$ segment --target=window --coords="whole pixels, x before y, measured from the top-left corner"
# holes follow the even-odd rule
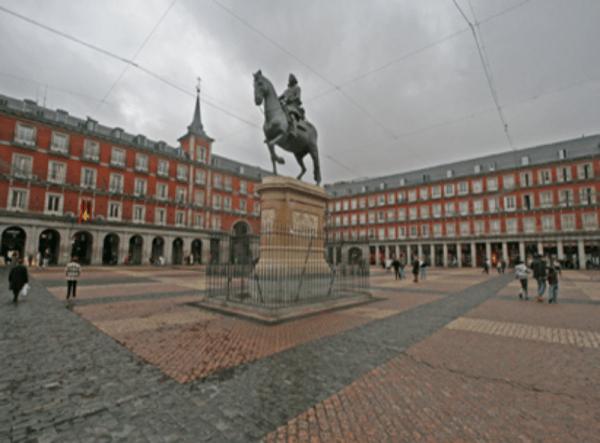
[[[403,239],[406,238],[406,230],[405,226],[399,226],[397,229],[398,233],[398,237],[399,239]]]
[[[546,169],[538,171],[538,182],[540,185],[553,183],[552,182],[552,173],[551,169]]]
[[[461,215],[467,215],[469,212],[469,201],[465,201],[467,200],[463,201],[460,201],[459,204],[459,211]]]
[[[586,230],[594,230],[598,229],[598,214],[596,213],[584,213],[583,215],[582,213],[583,229]]]
[[[437,218],[441,217],[442,213],[442,209],[441,204],[434,204],[433,206],[432,204],[433,213],[433,217]]]
[[[97,171],[93,169],[86,168],[82,168],[81,179],[81,186],[85,188],[95,189],[96,185],[97,175]]]
[[[505,222],[506,233],[509,234],[517,234],[518,232],[518,220],[513,218],[514,219],[506,219]]]
[[[222,187],[222,176],[218,174],[214,174],[213,179],[213,187],[216,189],[221,189]]]
[[[95,141],[85,140],[84,144],[83,153],[83,159],[91,161],[99,161],[99,143]]]
[[[449,236],[455,236],[456,234],[456,227],[455,223],[447,223],[446,226],[446,235]]]
[[[54,183],[60,184],[64,184],[66,180],[66,164],[52,161],[49,161],[48,166],[48,181]]]
[[[185,212],[183,211],[176,211],[175,216],[175,226],[181,227],[185,227]]]
[[[126,155],[124,150],[119,148],[113,147],[111,153],[111,165],[119,167],[125,167],[126,161]]]
[[[445,215],[446,217],[450,217],[454,215],[455,211],[455,206],[454,202],[447,202],[449,203],[445,203],[444,209],[445,211]]]
[[[472,181],[472,192],[475,193],[479,193],[483,192],[483,184],[482,180],[476,180]]]
[[[160,159],[158,160],[157,171],[157,175],[160,176],[165,177],[169,177],[169,162],[165,160]]]
[[[426,225],[421,225],[421,237],[429,237],[429,225],[425,224]]]
[[[540,205],[542,208],[546,208],[554,206],[553,205],[553,192],[551,191],[543,191],[545,192],[540,192],[539,197],[540,201]],[[531,198],[531,205],[526,209],[530,209],[533,205],[533,198]]]
[[[336,212],[340,212],[341,210],[341,202],[339,201],[338,200],[335,204],[335,210]]]
[[[109,190],[114,193],[122,193],[123,191],[123,175],[110,173],[110,177]]]
[[[395,239],[396,237],[396,231],[395,227],[388,227],[387,232],[388,230],[388,236],[387,234],[388,239]]]
[[[525,210],[531,210],[534,206],[534,201],[533,194],[524,194],[522,197],[522,209]],[[549,191],[549,192],[551,196],[551,191]],[[544,194],[543,192],[539,195]]]
[[[231,197],[227,196],[224,196],[223,199],[223,204],[224,210],[229,211],[233,210],[232,209],[232,201]]]
[[[246,213],[247,211],[247,201],[242,199],[243,200],[239,200],[239,211],[243,213]]]
[[[59,153],[64,154],[68,154],[69,148],[69,135],[55,132],[52,132],[52,136],[51,140],[50,151]]]
[[[404,178],[400,178],[399,182],[399,186],[405,186],[406,184],[406,179]]]
[[[395,209],[391,209],[387,211],[387,220],[390,221],[394,221],[396,217],[396,213]]]
[[[428,205],[424,205],[420,207],[420,218],[423,219],[428,219],[429,217],[429,207]]]
[[[488,212],[492,213],[497,212],[500,210],[498,198],[489,198],[488,201]]]
[[[492,162],[488,164],[488,167],[489,171],[495,171],[496,169],[496,163],[494,162]]]
[[[375,212],[371,211],[368,214],[368,221],[370,224],[375,223]]]
[[[366,212],[365,214],[364,212],[359,214],[359,223],[361,224],[365,224],[366,222]]]
[[[221,196],[217,194],[216,194],[214,195],[213,196],[213,208],[216,209],[221,209]]]
[[[504,207],[505,211],[515,211],[516,209],[516,197],[514,196],[505,196],[504,199]]]
[[[474,173],[477,174],[481,173],[482,168],[481,165],[478,164],[474,166]]]
[[[430,181],[430,175],[428,174],[424,174],[422,178],[422,181],[425,183]]]
[[[221,230],[221,220],[219,216],[213,216],[212,219],[212,229],[215,230]]]
[[[176,195],[175,197],[176,203],[181,204],[185,204],[187,199],[187,189],[184,187],[178,187],[180,186],[176,187]]]
[[[374,207],[375,205],[375,197],[372,196],[368,198],[368,206],[370,207]]]
[[[418,226],[416,225],[411,225],[409,228],[409,234],[411,238],[414,238],[418,236]]]
[[[386,189],[386,184],[384,183],[380,183],[379,186],[380,189],[382,190]]]
[[[406,201],[406,195],[404,191],[401,191],[397,192],[397,199],[398,203],[402,203]]]
[[[427,187],[422,187],[419,192],[420,198],[422,200],[428,200],[429,196],[429,188]]]
[[[204,223],[203,214],[194,214],[194,227],[202,229],[204,225]]]
[[[411,190],[409,191],[408,192],[408,200],[409,202],[413,202],[417,201],[417,190]]]
[[[455,191],[454,184],[446,184],[444,187],[444,196],[446,197],[450,197],[454,196]]]
[[[254,202],[253,206],[254,210],[253,211],[256,215],[260,214],[260,203],[258,202]]]
[[[497,191],[498,189],[498,182],[497,177],[489,177],[491,178],[487,178],[487,190],[490,191]]]
[[[515,178],[513,174],[509,174],[511,175],[507,175],[503,176],[503,188],[506,189],[513,189],[515,186]]]
[[[357,208],[357,199],[352,199],[350,203],[351,208],[352,210],[356,210]]]
[[[485,222],[482,220],[477,220],[473,222],[474,234],[475,235],[479,236],[480,235],[484,235],[485,233]]]
[[[194,204],[198,206],[204,206],[204,192],[200,190],[195,190],[194,195]]]
[[[443,234],[442,229],[442,225],[440,224],[436,224],[434,225],[433,226],[433,233],[434,237],[442,237]]]
[[[23,210],[27,210],[28,206],[28,191],[21,189],[16,189],[12,188],[10,192],[10,209],[17,211]]]
[[[595,204],[596,200],[595,189],[595,187],[586,187],[584,188],[580,188],[580,204],[583,205],[588,205]]]
[[[395,203],[395,194],[393,193],[391,193],[387,195],[387,203],[390,204],[390,205]]]
[[[489,225],[490,230],[490,234],[500,234],[500,220],[490,220]]]
[[[531,172],[522,172],[524,173],[520,173],[520,186],[523,187],[529,187],[533,185],[533,177]]]
[[[196,149],[196,161],[203,163],[207,162],[206,161],[206,150],[205,148],[201,146],[197,146]]]
[[[136,223],[144,223],[145,221],[145,209],[147,209],[143,206],[138,205],[134,205],[133,208],[133,222]]]
[[[575,230],[576,226],[575,221],[575,214],[562,214],[561,217],[561,229],[564,231],[571,231]]]
[[[446,177],[449,178],[453,177],[454,173],[453,170],[447,170],[446,173]]]
[[[581,164],[577,166],[578,176],[579,179],[582,180],[593,178],[593,171],[592,164],[590,163],[584,163],[586,164]]]
[[[177,165],[176,176],[177,180],[183,181],[187,181],[188,179],[188,165],[179,164]]]
[[[134,178],[134,195],[139,196],[145,196],[147,192],[147,180],[138,178]]]
[[[225,178],[224,176],[224,189],[230,191],[234,190],[233,189],[232,181],[232,177],[230,177],[226,176]]]
[[[559,205],[562,207],[572,206],[573,204],[573,190],[569,189],[558,190]]]
[[[247,194],[247,182],[243,180],[242,179],[239,183],[239,193],[243,195]]]
[[[137,171],[144,172],[148,172],[149,168],[149,159],[147,155],[139,154],[140,153],[136,154],[135,165],[135,170]]]
[[[378,195],[378,205],[380,206],[385,205],[385,195],[381,194],[382,195]]]
[[[29,146],[35,146],[36,142],[36,127],[31,125],[24,124],[18,121],[16,125],[15,136],[15,142],[21,144]]]
[[[119,202],[109,202],[108,209],[107,219],[110,220],[116,221],[120,221],[122,213],[121,208],[121,203]]]
[[[385,211],[378,211],[378,222],[381,223],[385,222]]]
[[[47,193],[46,196],[45,208],[44,213],[51,215],[62,215],[63,209],[63,196],[59,194],[55,194]]]
[[[397,217],[399,221],[402,221],[406,220],[406,209],[404,208],[399,208],[397,211]]]
[[[473,212],[476,214],[482,214],[484,211],[483,206],[484,208],[483,202],[484,201],[480,199],[478,200],[474,200],[473,203]]]
[[[348,200],[344,200],[343,203],[343,210],[345,211],[349,210],[349,202]]]
[[[525,233],[535,233],[536,231],[536,221],[535,217],[528,217],[523,219],[523,224]]]
[[[466,222],[461,222],[459,227],[461,236],[468,236],[471,234],[470,227],[470,222],[468,221],[464,221]]]
[[[350,218],[351,225],[357,225],[357,223],[358,219],[357,214],[352,214]],[[363,215],[365,214],[360,214]]]
[[[18,177],[29,178],[32,174],[32,168],[33,158],[29,156],[26,156],[18,154],[13,154],[12,174]]]
[[[458,195],[464,195],[468,194],[468,182],[462,182],[458,183]]]
[[[522,156],[521,159],[521,165],[529,165],[530,161],[529,162],[529,157],[527,156]]]
[[[562,166],[556,168],[557,181],[560,182],[566,182],[571,180],[571,167],[569,166]]]
[[[162,200],[164,200],[168,198],[168,184],[162,183],[157,183],[156,188],[157,189],[156,194],[156,198]]]
[[[409,210],[409,219],[412,220],[416,220],[417,218],[417,207],[410,207]]]
[[[162,208],[157,208],[155,211],[155,224],[157,225],[164,226],[166,223],[166,209]]]
[[[541,217],[542,225],[542,231],[545,232],[551,232],[555,230],[555,216],[553,215],[545,215]]]
[[[366,208],[366,199],[364,198],[360,198],[359,201],[359,207],[362,209]]]

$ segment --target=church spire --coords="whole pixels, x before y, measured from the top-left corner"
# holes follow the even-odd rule
[[[203,125],[201,120],[200,99],[200,79],[198,76],[197,93],[197,97],[194,115],[192,123],[188,127],[188,132],[192,134],[206,138],[208,137],[204,130]]]

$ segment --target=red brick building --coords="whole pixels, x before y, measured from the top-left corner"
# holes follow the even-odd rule
[[[0,95],[0,211],[1,257],[17,250],[22,255],[35,256],[38,251],[47,251],[51,263],[65,263],[74,253],[86,264],[132,263],[137,264],[159,261],[176,264],[186,262],[202,263],[247,260],[249,244],[235,243],[240,234],[258,234],[260,227],[260,206],[254,187],[269,172],[212,154],[212,140],[203,129],[198,96],[192,123],[175,148],[165,142],[148,140],[146,136],[128,134],[120,128],[108,128],[89,118],[85,120],[71,116],[66,111],[46,109],[29,100],[23,101]]]
[[[378,263],[393,255],[406,257],[409,264],[414,256],[427,257],[435,266],[481,266],[487,257],[494,264],[503,256],[509,263],[530,258],[535,251],[560,260],[569,268],[600,267],[600,242],[598,197],[600,170],[600,136],[596,135],[572,140],[443,165],[436,167],[362,181],[336,183],[324,188],[334,199],[328,204],[327,235],[330,242],[329,253],[334,261],[352,261],[369,254],[372,263]],[[369,251],[358,246],[363,238],[368,238]]]

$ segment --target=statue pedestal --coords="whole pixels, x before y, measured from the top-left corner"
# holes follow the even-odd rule
[[[324,234],[324,211],[326,203],[331,197],[320,187],[287,177],[274,176],[263,179],[263,183],[255,188],[261,198],[261,221],[260,258],[255,270],[258,276],[272,275],[317,274],[331,275],[331,270],[325,259]]]

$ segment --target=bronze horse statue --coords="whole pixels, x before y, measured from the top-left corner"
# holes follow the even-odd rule
[[[297,124],[296,136],[290,135],[289,132],[291,123],[288,114],[281,103],[271,82],[259,71],[254,74],[254,89],[255,103],[258,107],[264,102],[265,121],[263,128],[266,140],[270,153],[273,166],[273,173],[277,174],[276,163],[284,164],[285,160],[274,153],[275,144],[294,154],[302,170],[296,179],[300,179],[306,171],[303,159],[308,153],[312,157],[314,169],[314,179],[319,186],[321,180],[317,143],[317,132],[314,126],[306,120],[300,120]]]

